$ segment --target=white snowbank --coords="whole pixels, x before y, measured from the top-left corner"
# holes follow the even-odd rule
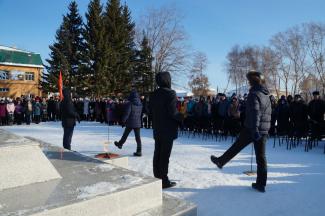
[[[210,154],[221,155],[231,144],[231,140],[218,142],[213,139],[204,140],[198,137],[194,138],[184,135],[175,140],[169,167],[169,177],[177,182],[177,186],[164,191],[170,195],[189,200],[197,204],[199,215],[207,216],[226,215],[243,216],[247,215],[251,216],[276,215],[287,216],[324,215],[325,209],[324,201],[325,197],[325,156],[323,152],[323,143],[309,152],[304,152],[304,145],[288,151],[285,145],[273,147],[273,140],[269,140],[267,147],[268,172],[268,185],[264,194],[256,192],[251,189],[251,183],[255,181],[255,176],[247,176],[242,172],[250,170],[251,152],[250,146],[245,149],[220,171],[210,160]],[[154,148],[154,141],[152,137],[152,130],[142,129],[141,133],[143,157],[132,157],[133,153],[136,149],[135,134],[131,133],[122,150],[117,149],[114,145],[110,145],[110,151],[123,155],[129,156],[129,167],[133,170],[152,176],[152,160]],[[83,122],[75,128],[72,144],[72,149],[86,155],[93,156],[103,151],[103,140],[107,140],[107,125]],[[3,128],[23,136],[29,136],[40,139],[58,146],[62,146],[62,139],[63,131],[60,122],[7,127]],[[82,189],[81,197],[91,196],[102,190],[113,190],[115,186],[103,183]],[[110,127],[110,142],[119,140],[123,132],[122,127]],[[137,183],[138,179],[129,179],[124,175],[125,181],[121,179],[125,187],[129,182]],[[256,170],[255,159],[253,169]]]

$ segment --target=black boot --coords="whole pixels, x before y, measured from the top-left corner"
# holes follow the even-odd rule
[[[165,182],[162,183],[162,188],[165,189],[170,188],[176,186],[176,182],[169,181],[167,182],[163,183]]]
[[[212,154],[210,158],[212,162],[216,165],[218,165],[216,166],[220,169],[222,169],[223,166],[218,157],[217,157],[213,155]]]
[[[252,188],[260,192],[264,193],[265,191],[265,186],[261,185],[259,185],[256,183],[252,183]]]
[[[141,157],[142,155],[141,151],[137,151],[133,153],[134,156]]]
[[[119,150],[120,148],[121,150],[123,145],[116,141],[114,143],[117,148],[118,146]]]

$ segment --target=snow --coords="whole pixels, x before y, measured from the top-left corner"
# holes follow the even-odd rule
[[[77,198],[79,199],[83,199],[96,196],[117,190],[118,186],[108,182],[100,182],[93,185],[84,187],[83,188],[79,188],[78,191],[80,193]]]
[[[258,193],[251,189],[251,183],[255,181],[255,177],[246,175],[242,172],[250,170],[251,150],[250,146],[245,149],[220,171],[215,165],[210,162],[210,154],[221,155],[232,143],[231,139],[224,141],[216,141],[210,138],[206,140],[198,137],[193,138],[183,134],[175,141],[170,161],[169,177],[178,183],[176,187],[163,191],[170,195],[191,201],[197,204],[199,215],[209,216],[224,215],[248,215],[252,216],[271,215],[291,216],[308,215],[324,215],[325,209],[324,201],[325,195],[325,157],[323,153],[324,141],[309,152],[304,152],[303,145],[291,150],[287,150],[285,145],[273,147],[273,139],[269,140],[267,147],[268,171],[267,193]],[[117,149],[112,143],[120,138],[123,132],[122,127],[110,127],[110,140],[109,151],[123,155],[129,156],[129,163],[130,169],[152,176],[152,160],[154,148],[154,141],[152,137],[152,130],[146,129],[141,129],[141,135],[143,146],[143,157],[132,157],[133,152],[137,149],[134,136],[132,132],[122,150]],[[104,150],[108,127],[102,124],[93,122],[83,122],[75,127],[72,143],[72,149],[91,157]],[[19,135],[33,137],[55,145],[62,146],[62,138],[63,130],[59,122],[5,127],[1,127]],[[80,197],[92,196],[103,190],[114,190],[117,186],[102,182],[95,185],[80,189]],[[131,179],[127,176],[122,176],[123,187],[132,182],[142,181],[140,179]],[[110,169],[109,165],[98,169]],[[255,159],[253,169],[256,170]]]
[[[109,182],[100,182],[93,185],[88,186],[76,189],[79,194],[77,198],[79,199],[83,199],[97,196],[99,195],[108,193],[113,192],[119,189],[128,187],[129,185],[133,185],[138,184],[142,182],[142,178],[129,175],[123,175],[125,176],[120,176],[117,180],[118,184],[116,184]]]

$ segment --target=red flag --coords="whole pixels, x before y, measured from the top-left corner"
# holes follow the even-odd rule
[[[59,74],[58,85],[60,98],[61,102],[63,99],[63,95],[62,91],[63,87],[62,75],[61,70]]]

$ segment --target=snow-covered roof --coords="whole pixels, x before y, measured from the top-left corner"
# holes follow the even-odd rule
[[[177,89],[175,89],[175,90],[177,97],[188,97],[193,96],[193,93],[189,91]]]
[[[16,66],[29,67],[44,68],[44,66],[42,65],[28,64],[22,64],[7,62],[0,62],[1,65],[3,65]]]
[[[0,63],[1,65],[20,66],[31,67],[44,68],[42,60],[40,54],[35,53],[17,49],[12,47],[0,46]]]
[[[14,51],[21,52],[30,53],[39,54],[37,53],[28,51],[15,48],[16,47],[9,47],[1,45],[0,46],[0,50]]]

